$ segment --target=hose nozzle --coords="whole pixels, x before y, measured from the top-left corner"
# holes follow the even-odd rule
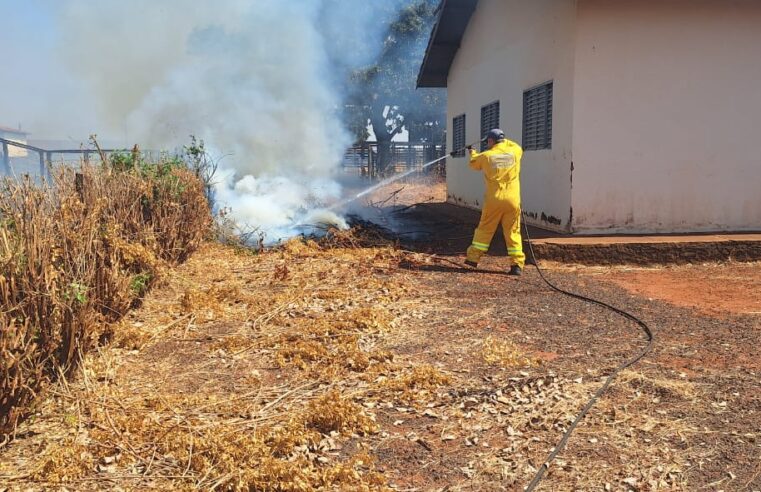
[[[476,143],[472,143],[465,146],[457,150],[453,151],[449,153],[450,157],[460,157],[457,155],[465,150],[472,150],[474,145],[476,145],[477,141]]]

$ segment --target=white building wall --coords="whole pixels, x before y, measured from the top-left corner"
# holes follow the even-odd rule
[[[761,22],[761,1],[748,0],[579,0],[573,118],[573,231],[583,233],[761,230]]]
[[[523,91],[527,89],[554,79],[554,109],[552,150],[525,152],[522,164],[522,189],[523,207],[526,212],[537,217],[533,222],[545,227],[564,230],[568,229],[571,200],[571,173],[573,68],[576,0],[481,0],[471,19],[449,73],[448,84],[448,148],[452,148],[452,117],[466,113],[466,142],[473,142],[480,137],[480,107],[496,100],[500,101],[500,125],[511,140],[521,143]],[[447,175],[449,201],[478,208],[483,200],[483,177],[469,169],[464,158],[448,160]],[[541,221],[542,213],[549,221]]]

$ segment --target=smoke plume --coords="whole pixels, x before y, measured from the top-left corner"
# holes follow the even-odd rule
[[[384,21],[378,17],[389,8],[375,9],[364,0],[161,0],[64,0],[56,2],[37,0],[38,7],[51,15],[56,34],[54,59],[69,69],[65,80],[77,89],[69,91],[69,97],[86,98],[87,121],[94,121],[92,132],[152,149],[172,149],[187,143],[191,134],[203,139],[213,155],[220,159],[216,190],[217,204],[228,209],[241,226],[260,228],[271,242],[293,234],[300,224],[318,220],[344,225],[343,220],[319,207],[340,197],[341,190],[332,178],[351,138],[341,124],[337,112],[341,103],[340,81],[355,67],[371,62],[383,45]],[[60,128],[60,135],[69,135],[69,128]]]

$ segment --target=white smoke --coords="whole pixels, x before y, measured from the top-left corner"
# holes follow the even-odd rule
[[[337,111],[340,104],[337,81],[351,68],[371,61],[380,48],[385,25],[365,0],[161,0],[66,0],[58,5],[61,24],[61,55],[85,81],[98,106],[102,132],[117,132],[147,148],[172,148],[187,143],[191,134],[200,137],[219,155],[223,155],[215,197],[242,227],[260,228],[272,242],[295,233],[302,224],[315,220],[345,226],[343,219],[320,207],[340,197],[341,190],[332,178],[351,139],[339,122]]]

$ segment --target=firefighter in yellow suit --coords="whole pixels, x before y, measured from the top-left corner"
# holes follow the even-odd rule
[[[501,224],[511,262],[510,275],[521,275],[525,262],[525,255],[522,247],[521,228],[520,168],[523,151],[518,144],[506,139],[504,133],[497,128],[486,134],[487,150],[482,153],[469,149],[470,156],[469,165],[472,169],[483,172],[486,190],[480,222],[475,232],[471,246],[468,248],[466,264],[475,268],[482,256],[487,252],[498,225]]]

